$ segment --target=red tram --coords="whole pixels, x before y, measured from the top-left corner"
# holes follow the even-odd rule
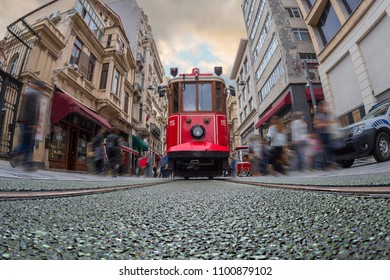
[[[201,74],[198,68],[194,68],[190,74],[178,74],[177,68],[171,68],[171,75],[174,77],[170,80],[166,89],[159,89],[160,95],[163,90],[168,91],[169,103],[169,114],[167,128],[167,143],[168,169],[173,171],[175,176],[181,176],[187,179],[191,177],[208,177],[210,180],[217,176],[221,176],[224,170],[228,170],[228,160],[230,153],[229,143],[230,141],[228,120],[226,114],[226,94],[229,94],[224,81],[220,76],[222,73],[222,67],[215,67],[215,74]],[[234,94],[234,89],[230,89],[232,94]]]

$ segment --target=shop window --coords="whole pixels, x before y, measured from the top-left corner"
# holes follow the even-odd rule
[[[78,151],[77,149],[78,154],[77,161],[79,164],[87,164],[87,144],[89,140],[90,136],[87,132],[83,131],[80,130],[79,134],[78,147]]]
[[[53,126],[52,132],[50,136],[49,158],[49,159],[58,160],[66,160],[66,144],[67,140],[66,125],[64,124],[58,124]]]

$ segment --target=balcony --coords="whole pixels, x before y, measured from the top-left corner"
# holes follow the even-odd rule
[[[153,123],[151,123],[150,128],[152,134],[159,138],[161,137],[161,132],[160,128],[156,127],[158,126]]]
[[[137,60],[136,58],[137,67],[138,65],[141,69],[144,65],[145,61],[145,59],[142,53],[138,53],[137,56]]]

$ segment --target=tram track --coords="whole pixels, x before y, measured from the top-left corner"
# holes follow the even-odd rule
[[[277,183],[272,183],[225,179],[216,179],[222,181],[237,184],[246,185],[277,189],[284,189],[289,190],[319,192],[324,193],[346,195],[353,195],[371,197],[390,198],[390,185],[361,185],[357,186],[347,185],[307,185],[299,184]],[[52,190],[42,190],[4,191],[0,191],[0,201],[21,200],[46,199],[54,198],[71,197],[107,193],[149,187],[168,183],[173,181],[169,181],[164,180],[164,181],[118,186],[102,187],[78,189]]]
[[[239,184],[249,185],[269,188],[280,189],[294,190],[301,191],[309,191],[334,194],[353,195],[372,197],[390,198],[390,185],[359,185],[354,186],[350,185],[311,185],[295,184],[277,183],[255,182],[251,181],[231,180],[226,180],[229,182]]]
[[[154,186],[168,183],[166,181],[162,182],[157,182],[120,186],[100,187],[94,188],[76,189],[56,190],[22,191],[0,191],[0,201],[21,200],[44,199],[70,197],[98,194],[100,194],[121,191]]]

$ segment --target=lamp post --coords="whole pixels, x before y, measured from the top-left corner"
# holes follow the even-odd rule
[[[315,115],[317,112],[317,107],[314,92],[311,79],[310,78],[310,74],[307,61],[305,58],[304,63],[304,65],[306,73],[307,85],[310,91],[310,94],[313,106],[314,112]]]

